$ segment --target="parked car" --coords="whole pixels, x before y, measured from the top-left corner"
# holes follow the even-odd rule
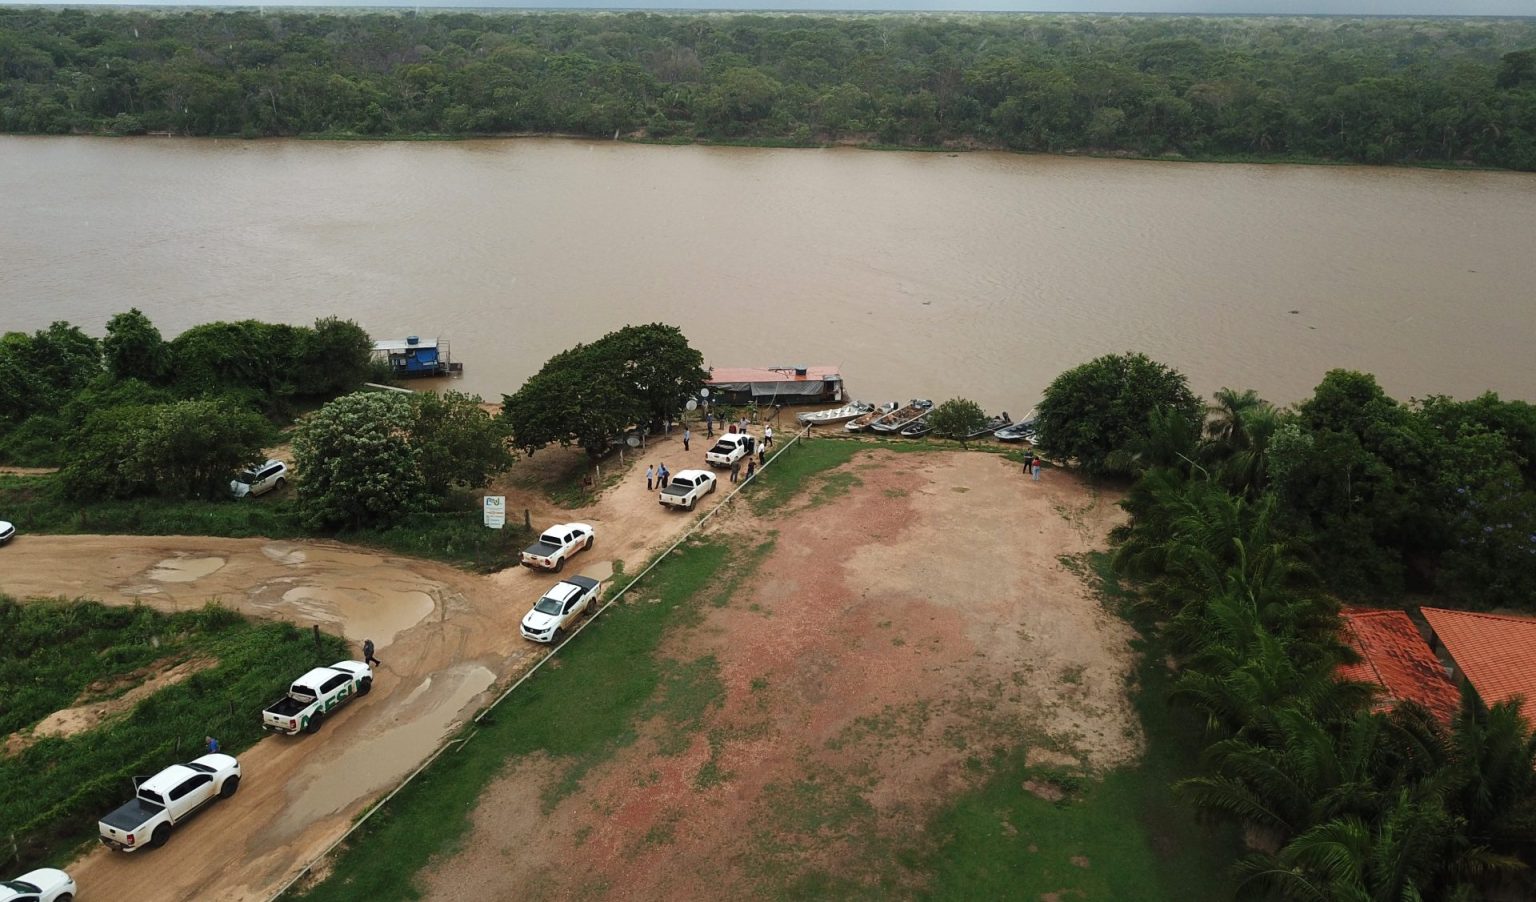
[[[16,535],[16,529],[12,523],[5,521],[0,521],[0,546],[7,543]]]
[[[568,629],[587,611],[593,607],[602,587],[601,581],[586,577],[574,576],[563,580],[546,592],[523,619],[520,632],[525,638],[542,643],[552,643],[564,630]]]
[[[717,480],[713,473],[703,470],[684,470],[670,477],[667,487],[660,490],[659,501],[662,505],[678,507],[692,511],[703,496],[713,492],[717,486]]]
[[[233,496],[237,498],[260,495],[273,490],[280,489],[286,485],[288,472],[287,465],[281,460],[269,459],[262,465],[240,473],[230,484],[230,489]]]
[[[339,706],[352,698],[371,692],[372,672],[367,663],[347,660],[325,667],[314,668],[293,682],[285,695],[264,709],[262,713],[264,730],[292,735],[300,732],[313,733],[318,730],[324,718]]]
[[[0,882],[0,902],[72,902],[77,891],[75,882],[63,871],[51,868],[42,868],[27,873],[13,880]]]
[[[173,765],[148,778],[135,778],[136,796],[104,817],[99,823],[100,839],[106,846],[131,853],[146,846],[161,846],[168,840],[173,828],[215,799],[233,797],[240,783],[240,767],[236,759],[227,755],[216,753],[202,756],[189,763]]]
[[[539,540],[521,553],[521,564],[532,568],[562,571],[567,559],[580,551],[591,548],[594,541],[594,531],[592,526],[580,522],[553,526],[542,533]]]
[[[712,466],[727,468],[753,451],[753,438],[743,433],[728,433],[718,437],[715,444],[705,455],[706,462]]]

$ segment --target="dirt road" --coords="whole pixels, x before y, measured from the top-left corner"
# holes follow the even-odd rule
[[[142,603],[164,610],[196,609],[211,599],[251,615],[316,625],[358,643],[372,637],[381,663],[373,692],[338,715],[316,736],[267,738],[241,756],[244,777],[239,794],[198,817],[163,850],[124,855],[97,848],[69,867],[87,897],[142,900],[264,900],[338,836],[367,805],[425,759],[449,730],[479,707],[494,686],[521,674],[545,651],[517,636],[518,621],[555,576],[516,568],[483,578],[442,565],[330,543],[191,537],[37,536],[24,533],[3,551],[0,591],[16,597],[90,597],[112,604]],[[598,503],[579,511],[557,510],[534,491],[503,484],[511,509],[530,508],[536,527],[576,518],[596,526],[597,547],[575,559],[569,571],[606,578],[620,559],[634,571],[650,550],[675,539],[694,518],[661,507],[639,478],[611,487]],[[517,465],[529,470],[577,465],[576,452],[550,450]],[[696,444],[686,460],[676,439],[659,442],[655,454],[671,453],[670,468],[702,464],[703,448]]]
[[[586,773],[576,791],[544,811],[540,792],[563,768],[543,757],[511,762],[507,774],[483,793],[462,851],[420,878],[429,899],[716,898],[725,890],[741,897],[910,895],[912,874],[895,863],[906,853],[933,848],[923,833],[933,812],[984,775],[983,763],[999,748],[1027,747],[1030,761],[1077,770],[1107,768],[1137,757],[1143,739],[1125,690],[1133,660],[1130,627],[1104,608],[1061,557],[1099,548],[1122,512],[1108,499],[1060,470],[1032,483],[1007,461],[989,455],[873,453],[859,457],[824,484],[847,487],[834,501],[817,504],[809,496],[766,519],[737,507],[710,528],[749,546],[776,535],[774,548],[747,586],[722,607],[706,607],[697,626],[671,631],[662,652],[681,666],[701,665],[718,674],[722,697],[692,733],[679,736],[663,715],[636,725],[638,739]]]

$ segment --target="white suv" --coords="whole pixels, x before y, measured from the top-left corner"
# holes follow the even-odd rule
[[[230,484],[230,489],[233,496],[237,498],[260,495],[272,490],[281,488],[286,485],[288,469],[285,463],[279,460],[272,459],[259,466],[241,473]]]

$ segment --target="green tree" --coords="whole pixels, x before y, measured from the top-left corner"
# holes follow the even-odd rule
[[[604,368],[637,401],[645,405],[652,423],[679,416],[688,400],[697,397],[707,378],[701,353],[691,347],[678,327],[654,323],[641,326],[628,326],[604,336],[585,350],[592,359],[586,366]]]
[[[417,414],[411,399],[399,393],[354,393],[335,399],[301,422],[295,432],[293,444],[297,474],[296,495],[301,522],[313,529],[356,529],[387,524],[428,506],[429,496],[419,465],[419,456],[408,440]]]
[[[316,321],[303,337],[294,388],[297,394],[309,396],[330,396],[353,391],[361,387],[370,374],[372,357],[372,339],[356,322],[327,316]]]
[[[965,446],[965,437],[984,427],[988,419],[980,405],[968,399],[955,398],[940,403],[929,415],[928,420],[935,434],[956,438]]]
[[[1047,389],[1038,410],[1038,445],[1053,456],[1077,460],[1087,473],[1099,474],[1113,471],[1111,455],[1150,437],[1149,418],[1154,411],[1169,411],[1188,422],[1192,430],[1198,430],[1202,408],[1182,374],[1139,353],[1103,356],[1060,374]]]
[[[483,409],[480,397],[449,390],[441,395],[429,392],[413,395],[414,416],[410,431],[410,442],[418,457],[420,472],[428,492],[440,496],[454,486],[478,488],[487,484],[493,476],[511,466],[513,458],[508,446],[509,432],[505,420],[492,416]]]
[[[168,349],[159,331],[142,311],[133,307],[129,312],[114,315],[108,322],[102,345],[108,371],[119,379],[137,379],[150,383],[158,381],[166,369]]]
[[[210,499],[228,497],[230,479],[243,467],[259,459],[263,442],[272,431],[265,419],[230,400],[202,400],[110,407],[89,415],[70,439],[67,461],[61,473],[61,482],[68,496],[81,500],[157,495],[162,497]]]

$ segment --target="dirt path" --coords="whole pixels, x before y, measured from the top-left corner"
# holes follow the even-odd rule
[[[214,600],[250,615],[288,620],[305,627],[315,624],[357,643],[372,637],[382,662],[373,692],[330,721],[317,737],[269,737],[240,756],[245,777],[239,794],[198,818],[163,851],[122,856],[98,847],[68,868],[86,893],[142,900],[264,900],[331,843],[368,804],[425,759],[449,730],[483,704],[491,689],[525,671],[545,650],[520,638],[516,626],[554,576],[516,568],[483,578],[442,565],[330,543],[191,537],[21,535],[3,551],[0,591],[16,597],[90,597],[112,604],[143,603],[162,610],[186,610]],[[575,559],[571,572],[606,578],[620,560],[634,573],[651,550],[673,540],[694,518],[661,507],[641,479],[614,485],[597,504],[579,511],[558,510],[533,491],[506,486],[510,508],[532,508],[535,528],[575,518],[596,526],[598,547]],[[553,450],[518,465],[531,468],[571,466],[579,452]],[[668,467],[702,464],[703,448],[696,444],[686,461],[675,438],[656,451],[675,449]]]
[[[1102,608],[1060,558],[1102,546],[1119,509],[1059,470],[1035,484],[1002,459],[972,454],[872,454],[859,457],[838,479],[848,494],[764,520],[733,509],[718,529],[750,545],[776,535],[773,549],[748,588],[668,640],[666,656],[717,672],[724,696],[695,731],[679,737],[660,719],[639,726],[639,739],[587,774],[577,791],[546,811],[539,806],[541,783],[561,771],[544,760],[520,760],[483,795],[462,851],[421,878],[429,898],[692,898],[789,895],[908,894],[913,878],[895,863],[903,853],[931,845],[922,832],[934,810],[978,779],[994,750],[1024,743],[1036,758],[1075,768],[1106,768],[1136,757],[1143,741],[1125,690],[1132,662],[1130,628]]]

